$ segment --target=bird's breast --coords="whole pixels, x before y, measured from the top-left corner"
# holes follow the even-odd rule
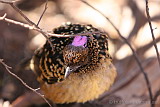
[[[115,68],[111,62],[107,60],[100,63],[99,62],[99,66],[94,71],[90,71],[86,73],[74,73],[70,74],[68,78],[61,82],[53,84],[49,84],[45,83],[41,85],[41,87],[43,91],[45,96],[49,99],[55,103],[61,103],[59,104],[68,103],[77,102],[82,103],[87,101],[92,100],[96,98],[110,88],[114,81],[116,76],[116,72]]]

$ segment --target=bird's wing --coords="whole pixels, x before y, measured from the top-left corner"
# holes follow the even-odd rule
[[[52,47],[51,44],[47,41],[46,43],[42,48],[35,51],[35,55],[33,57],[31,62],[34,68],[33,70],[35,71],[38,76],[38,80],[40,81],[42,80],[47,82],[48,83],[54,83],[58,81],[61,81],[64,77],[65,69],[66,67],[64,63],[62,52],[63,49],[69,40],[71,38],[63,38],[51,37],[49,38],[52,43]]]

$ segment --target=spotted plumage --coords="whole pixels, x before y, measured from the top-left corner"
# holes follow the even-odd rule
[[[36,51],[33,57],[31,62],[33,70],[36,72],[38,81],[41,83],[41,87],[45,94],[47,98],[48,98],[54,102],[59,103],[83,102],[96,98],[106,90],[108,89],[113,82],[116,76],[115,69],[111,62],[111,58],[108,52],[108,36],[101,33],[93,33],[96,32],[101,32],[95,28],[91,25],[84,25],[67,23],[55,29],[54,28],[53,33],[57,34],[70,35],[75,35],[71,37],[49,37],[50,42],[51,40],[52,46],[47,40],[44,46]],[[77,96],[75,96],[70,92],[74,91],[84,91],[83,87],[88,89],[86,91],[90,92],[95,94],[83,99],[81,99],[81,95],[77,93]],[[107,84],[104,87],[98,86],[103,84]],[[84,35],[88,32],[92,32],[92,34]],[[81,36],[82,35],[75,36],[77,34],[84,34]],[[84,83],[87,79],[89,83]],[[98,74],[100,76],[99,79],[97,78]],[[74,90],[79,87],[79,90]],[[112,77],[107,77],[110,75]],[[94,87],[96,84],[96,88]],[[70,100],[66,98],[72,99]],[[94,88],[96,89],[89,89]],[[83,93],[86,94],[86,92]]]

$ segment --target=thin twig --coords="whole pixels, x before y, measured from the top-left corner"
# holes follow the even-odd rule
[[[54,50],[54,49],[52,45],[52,43],[49,39],[47,34],[46,33],[41,30],[43,29],[41,29],[33,22],[24,14],[23,13],[22,11],[13,4],[15,2],[12,2],[0,0],[1,3],[5,3],[8,4],[22,16],[28,23],[32,25],[32,28],[34,25],[35,30],[39,30],[39,31],[46,39],[49,43],[52,49],[53,52]]]
[[[41,94],[34,89],[32,88],[28,85],[19,77],[17,75],[10,71],[11,68],[12,70],[12,67],[8,66],[4,61],[3,63],[3,59],[0,59],[0,63],[4,66],[8,73],[10,74],[19,80],[23,85],[29,89],[34,92],[42,98],[43,98],[46,103],[51,107],[52,107],[52,106],[44,96],[44,95]]]
[[[24,19],[32,25],[37,25],[30,20],[29,19],[26,15],[23,14],[21,10],[17,8],[14,4],[16,2],[20,0],[10,1],[8,1],[0,0],[1,3],[9,4],[12,8],[18,12]]]
[[[141,47],[139,47],[136,51],[138,52],[135,52],[139,55],[141,55],[145,53],[148,49],[152,47],[154,43],[153,42],[152,40],[151,42],[150,42],[147,44]],[[156,39],[156,43],[160,42],[160,37],[159,35]]]
[[[14,3],[20,1],[20,0],[7,1],[6,0],[4,1],[5,0],[0,0],[1,3],[5,3],[9,4],[10,3]]]
[[[7,14],[5,13],[1,18],[0,16],[0,20],[3,20],[7,22],[21,26],[25,28],[27,28],[31,30],[35,30],[40,32],[40,29],[35,28],[34,26],[29,26],[31,25],[26,24],[13,20],[6,18]]]
[[[148,1],[149,0],[145,0],[146,4],[146,12],[148,21],[150,28],[152,36],[153,42],[155,44],[153,44],[155,48],[158,60],[159,64],[159,68],[160,66],[160,57],[156,43],[155,37],[153,31],[153,29],[150,16],[149,12]]]
[[[24,14],[23,13],[20,9],[18,9],[13,3],[15,2],[10,1],[12,2],[0,0],[1,3],[9,4],[12,8],[18,12],[27,22],[33,26],[34,26],[35,29],[36,27],[37,31],[39,28],[39,32],[46,38],[50,45],[52,49],[53,52],[54,50],[54,49],[51,42],[48,37],[48,34],[47,36],[45,32],[44,32],[33,22]]]
[[[42,18],[48,7],[47,8],[48,3],[48,0],[46,0],[46,2],[44,10],[41,15],[38,21],[37,26],[38,26]]]
[[[118,34],[121,38],[121,40],[122,38],[124,42],[129,46],[132,51],[133,55],[134,56],[137,63],[141,71],[142,72],[145,79],[149,94],[150,98],[150,101],[151,107],[153,107],[152,103],[153,99],[152,91],[151,88],[150,81],[149,81],[147,73],[146,74],[142,66],[138,57],[136,53],[129,42],[128,42],[126,38],[122,36],[122,35],[118,29],[116,27],[111,21],[108,17],[104,16],[106,15],[104,14],[100,11],[91,5],[87,2],[83,0],[81,0],[82,2],[86,4],[90,7],[98,12],[108,20],[108,21],[114,28],[117,32]]]
[[[16,7],[13,3],[9,3],[10,6],[15,10],[28,22],[32,25],[37,25],[35,23],[30,20],[27,16],[23,14],[21,10]]]
[[[57,34],[50,33],[39,28],[36,28],[34,25],[32,26],[29,25],[21,22],[6,18],[6,14],[7,16],[6,12],[1,18],[0,16],[0,20],[3,20],[9,23],[10,23],[21,26],[22,27],[32,30],[34,30],[44,34],[48,37],[47,38],[52,36],[55,37],[67,37],[80,36],[84,35],[99,34],[105,34],[103,35],[107,34],[105,32],[101,32],[97,31],[98,32],[94,31],[96,32],[91,32],[79,33],[75,34],[71,35],[73,34],[69,35]]]
[[[153,103],[155,107],[156,101],[160,95],[160,88],[156,93],[153,99],[154,103]]]
[[[128,0],[126,1],[128,6],[129,6],[132,11],[133,16],[135,20],[135,22],[132,30],[129,34],[127,38],[128,42],[129,40],[130,42],[133,37],[134,36],[138,33],[139,29],[147,23],[147,19],[138,6],[138,5],[135,0]]]
[[[108,33],[104,32],[97,31],[93,32],[90,32],[80,33],[68,35],[63,34],[65,35],[61,34],[63,35],[50,33],[49,32],[47,33],[49,36],[60,37],[72,37],[77,36],[81,36],[85,35],[83,36],[87,35],[100,34],[106,35]]]

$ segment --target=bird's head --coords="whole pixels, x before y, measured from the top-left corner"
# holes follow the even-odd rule
[[[63,55],[64,61],[67,66],[65,74],[65,78],[72,72],[76,71],[77,69],[78,68],[82,66],[83,65],[87,64],[89,60],[89,49],[87,45],[88,40],[89,42],[89,37],[85,36],[75,36],[70,44],[66,46],[65,47],[63,51]]]

